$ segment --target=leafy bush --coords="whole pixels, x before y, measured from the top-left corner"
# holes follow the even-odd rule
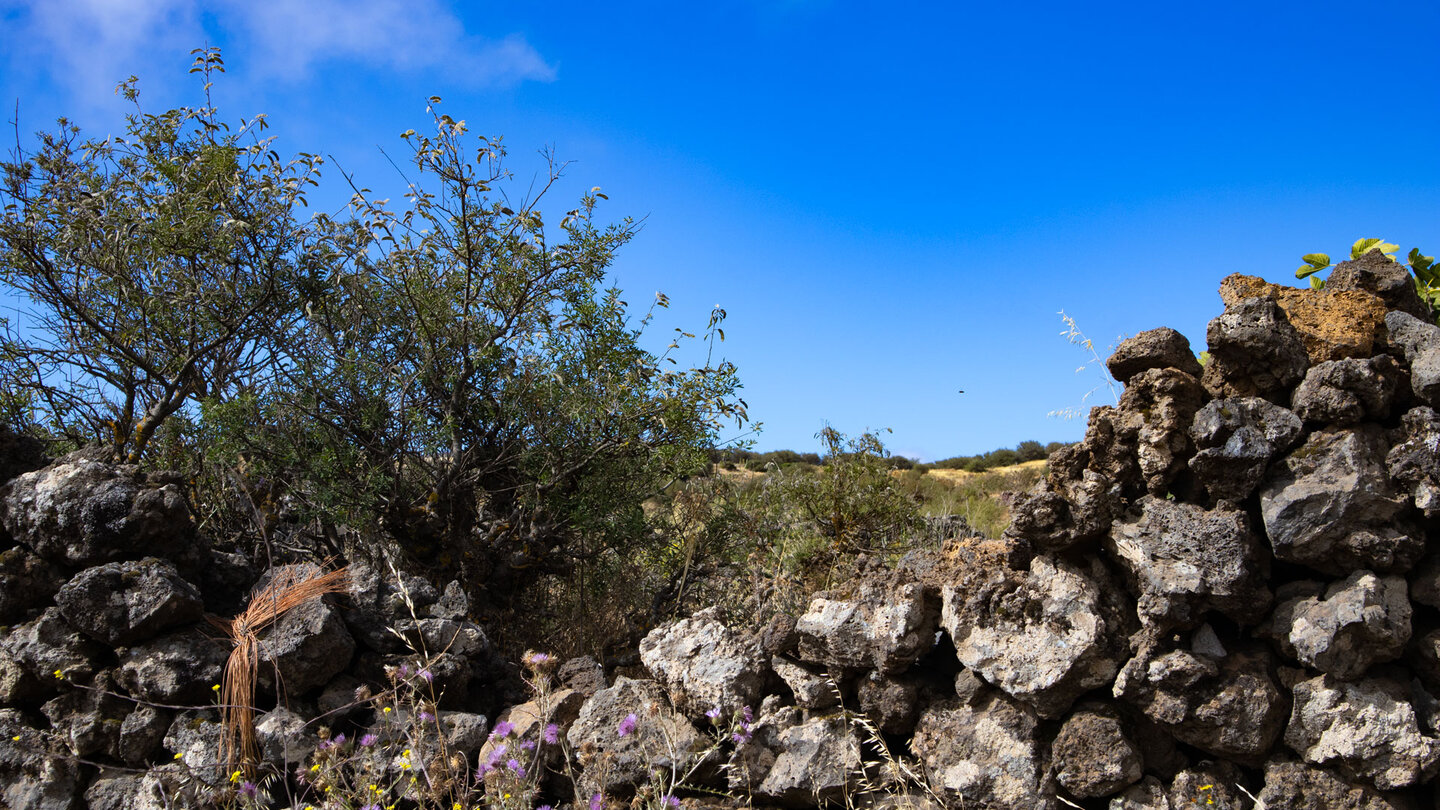
[[[6,411],[17,425],[72,445],[105,443],[117,460],[181,465],[222,504],[228,490],[240,506],[207,526],[242,527],[257,555],[267,527],[281,509],[325,537],[352,526],[364,548],[395,544],[439,580],[460,577],[481,613],[575,589],[604,593],[606,560],[636,556],[657,542],[642,505],[670,481],[704,470],[723,425],[749,421],[735,366],[722,360],[684,369],[677,357],[697,335],[681,330],[659,356],[642,348],[642,335],[669,301],[660,294],[645,315],[634,315],[618,289],[605,287],[607,267],[637,230],[632,220],[602,225],[595,214],[606,196],[595,188],[549,226],[539,207],[565,167],[553,161],[539,192],[526,198],[510,189],[501,140],[469,137],[466,124],[440,112],[433,97],[431,131],[404,133],[416,174],[400,214],[359,188],[345,216],[296,216],[320,173],[318,156],[281,161],[258,118],[231,128],[211,105],[145,114],[131,81],[121,89],[138,106],[123,137],[83,142],[69,123],[3,167],[0,279],[31,304],[27,321],[0,344]],[[218,52],[201,50],[194,66],[207,83],[224,68]],[[715,309],[701,338],[712,352],[723,336],[724,310]],[[550,575],[552,587],[531,587]]]

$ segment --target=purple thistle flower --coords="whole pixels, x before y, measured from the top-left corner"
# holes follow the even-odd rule
[[[525,770],[521,763],[517,759],[511,758],[506,763],[507,768],[518,777],[524,778],[525,774]]]
[[[673,808],[679,808],[681,804],[680,799],[675,796],[666,794],[663,798],[663,803],[667,806]]]
[[[553,810],[553,808],[549,805],[542,805],[536,810]]]
[[[343,745],[346,741],[346,736],[344,733],[340,733],[333,738],[333,745],[338,746]]]
[[[558,733],[559,729],[557,724],[551,723],[545,727],[542,738],[545,743],[553,745],[558,743]]]
[[[532,657],[532,663],[536,665],[543,665],[547,663],[551,660],[551,656],[545,653],[535,653]]]
[[[754,717],[751,709],[748,705],[741,708],[742,709],[743,724],[747,727],[754,722]]]
[[[402,678],[407,678],[411,675],[412,671],[410,665],[407,663],[405,663],[400,666],[399,672]]]
[[[367,733],[360,738],[359,745],[363,747],[368,747],[374,745],[378,740],[378,735],[371,733]]]
[[[419,671],[418,675],[428,683],[433,683],[433,675],[428,668]]]
[[[505,755],[507,751],[507,745],[502,743],[492,750],[487,757],[487,765],[493,768]]]
[[[525,751],[533,751],[536,747],[536,742],[532,740],[525,740],[520,743],[520,748]]]
[[[621,721],[617,729],[618,736],[625,737],[634,731],[638,722],[637,714],[630,713]]]
[[[596,793],[591,798],[589,802],[589,810],[602,810],[604,805],[603,793]]]
[[[514,729],[513,724],[508,721],[500,721],[495,726],[491,734],[491,738],[505,737],[510,735]]]
[[[716,706],[706,712],[706,715],[711,721],[718,720],[721,714],[721,709],[717,706]]]
[[[419,720],[422,722],[429,722],[434,720],[435,716],[427,711],[422,711],[419,715]]]
[[[239,790],[240,794],[248,798],[254,798],[257,793],[257,787],[254,783],[247,780],[241,783]]]
[[[732,733],[732,738],[735,743],[739,744],[747,742],[751,739],[752,735],[748,728],[743,730]]]
[[[361,807],[360,810],[381,810],[381,806],[375,803],[371,803]]]

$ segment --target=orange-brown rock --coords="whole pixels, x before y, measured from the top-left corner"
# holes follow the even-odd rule
[[[1381,298],[1371,293],[1358,290],[1331,291],[1288,287],[1267,282],[1260,278],[1236,273],[1226,277],[1220,284],[1220,296],[1227,306],[1249,297],[1265,297],[1274,300],[1300,335],[1312,364],[1351,357],[1366,358],[1374,355],[1382,338],[1387,307]]]

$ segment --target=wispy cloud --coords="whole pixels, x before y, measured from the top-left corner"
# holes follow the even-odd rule
[[[5,70],[47,74],[52,84],[87,105],[107,107],[116,103],[106,98],[116,82],[135,72],[170,81],[187,62],[189,49],[223,42],[228,63],[243,74],[262,79],[304,81],[318,65],[358,65],[404,72],[425,71],[442,75],[449,82],[470,86],[504,86],[526,81],[553,81],[557,70],[522,35],[483,36],[469,31],[444,0],[226,0],[206,5],[190,0],[0,0],[0,40],[5,41]]]
[[[304,77],[317,63],[358,60],[372,66],[383,66],[404,71],[441,69],[449,78],[471,84],[508,84],[528,80],[551,81],[556,71],[522,36],[513,35],[496,40],[470,34],[450,9],[437,0],[306,0],[302,2],[231,0],[225,4],[223,17],[243,28],[258,71],[274,76]]]

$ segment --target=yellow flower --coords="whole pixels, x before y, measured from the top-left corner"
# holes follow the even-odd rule
[[[230,775],[229,780],[230,782],[234,783],[239,781],[242,775],[241,771],[237,770]]]
[[[219,691],[221,687],[219,684],[216,684],[211,687],[212,691],[217,692]]]
[[[54,677],[58,679],[64,679],[64,674],[61,669],[56,669],[54,672]]]
[[[318,772],[321,766],[317,763],[311,766],[309,770],[313,773],[314,772]]]
[[[382,713],[386,713],[387,714],[391,712],[391,708],[387,706],[383,708]]]
[[[13,737],[12,736],[12,741],[16,741],[17,742],[21,740],[21,735],[17,735]]]
[[[184,757],[183,753],[177,753],[174,757],[175,760],[180,760]]]

